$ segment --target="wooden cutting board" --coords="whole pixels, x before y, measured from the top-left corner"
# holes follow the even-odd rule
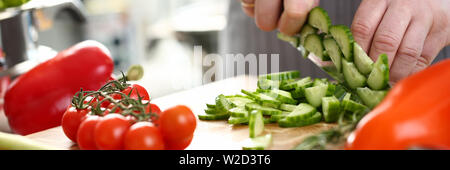
[[[229,95],[240,94],[240,89],[255,90],[257,86],[257,77],[253,76],[241,76],[212,83],[152,100],[152,103],[156,104],[163,110],[173,106],[181,104],[190,107],[195,114],[203,114],[207,103],[214,103],[214,98],[220,94]],[[243,141],[248,138],[248,126],[244,125],[235,126],[227,124],[227,121],[207,121],[197,120],[197,126],[192,143],[187,149],[196,150],[237,150],[241,149]],[[330,128],[335,126],[335,124],[318,123],[314,125],[296,128],[281,128],[276,124],[271,124],[265,125],[265,129],[264,133],[272,133],[273,137],[272,145],[268,149],[282,150],[287,149],[291,149],[299,144],[304,138],[308,136]],[[62,149],[78,149],[75,143],[71,142],[64,134],[61,127],[57,127],[51,129],[28,135],[28,137],[42,143]]]

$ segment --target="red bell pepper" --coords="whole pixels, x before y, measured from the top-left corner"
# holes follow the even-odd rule
[[[113,62],[109,52],[102,44],[94,41],[84,41],[68,49],[61,52],[54,58],[40,64],[28,72],[15,79],[11,84],[5,95],[5,100],[4,109],[11,128],[15,133],[25,135],[61,125],[60,124],[63,114],[69,105],[74,94],[82,88],[84,90],[97,90],[108,81],[113,71]]]
[[[393,149],[397,150],[415,148],[415,147],[433,149],[450,149],[450,59],[447,59],[401,81],[394,86],[383,101],[372,111],[361,120],[353,134],[349,137],[346,149],[379,149],[383,150],[388,149]]]

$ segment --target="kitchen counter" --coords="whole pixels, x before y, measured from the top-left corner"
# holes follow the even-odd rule
[[[190,107],[195,114],[203,114],[206,107],[205,103],[214,103],[214,98],[220,94],[228,95],[239,94],[241,89],[251,90],[255,90],[257,86],[257,77],[253,76],[239,76],[237,77],[228,79],[212,83],[152,100],[152,103],[158,104],[162,111],[172,106],[181,104]],[[244,125],[233,126],[228,124],[225,120],[217,121],[203,121],[197,119],[197,126],[192,143],[187,149],[196,150],[237,150],[241,149],[243,141],[248,138],[248,126]],[[304,127],[292,128],[281,128],[276,124],[266,124],[264,133],[272,133],[273,137],[273,144],[267,149],[273,149],[277,150],[290,149],[298,145],[305,137],[333,127],[336,125],[334,124],[319,123],[314,125]],[[37,141],[63,150],[70,149],[78,149],[75,143],[71,142],[64,134],[61,127],[56,127],[50,129],[26,136]]]

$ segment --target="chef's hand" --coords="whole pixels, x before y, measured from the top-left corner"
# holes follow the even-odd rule
[[[442,49],[450,43],[450,0],[363,0],[358,9],[354,18],[351,28],[355,39],[374,61],[380,53],[386,53],[389,57],[390,73],[391,81],[396,82],[405,77],[421,70],[428,66]],[[257,27],[267,31],[277,28],[282,32],[289,35],[295,34],[301,27],[305,21],[307,13],[310,9],[318,4],[317,0],[242,0],[244,11],[250,16],[255,16]],[[285,11],[281,12],[283,2]],[[250,4],[255,3],[254,7],[244,4]]]

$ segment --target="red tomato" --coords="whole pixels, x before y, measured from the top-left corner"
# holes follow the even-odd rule
[[[119,94],[115,93],[110,95],[113,99],[118,100],[119,100],[123,97]],[[109,100],[105,100],[107,101],[103,101],[101,104],[101,107],[105,107],[104,108],[108,107],[111,103]],[[105,97],[99,96],[98,99],[100,101],[102,101],[104,98]]]
[[[98,148],[98,149],[105,150],[118,150],[123,149],[123,140],[125,136],[126,131],[128,130],[131,124],[130,123],[125,117],[119,114],[109,114],[105,116],[97,123],[97,124],[94,131],[95,138],[95,142]]]
[[[167,141],[165,144],[166,148],[164,149],[171,150],[183,150],[189,146],[193,138],[193,133],[192,135],[183,139],[176,141]]]
[[[191,139],[196,127],[196,118],[191,110],[187,107],[183,105],[179,105],[168,109],[162,112],[159,121],[160,124],[159,127],[162,133],[164,140],[168,145],[165,147],[170,148],[183,149],[188,146],[186,144],[191,142],[185,142]]]
[[[142,100],[146,100],[150,101],[150,98],[148,93],[146,89],[143,87],[137,84],[133,84],[122,91],[122,93],[123,93],[130,96],[130,98],[138,100],[138,96],[140,96]]]
[[[81,122],[82,122],[82,120],[86,115],[89,112],[88,109],[79,110],[74,107],[68,107],[62,118],[62,127],[65,134],[68,138],[74,142],[78,141],[77,140],[77,132]]]
[[[161,110],[160,109],[157,105],[153,104],[149,104],[148,106],[147,104],[147,112],[149,112],[153,113],[157,115],[157,117],[153,117],[151,118],[152,122],[155,126],[159,126],[159,118],[161,114]]]
[[[95,141],[94,131],[97,124],[101,119],[101,117],[97,116],[93,115],[95,116],[87,116],[85,120],[80,124],[77,135],[77,142],[80,149],[85,150],[96,150],[97,148]]]
[[[152,123],[148,122],[138,122],[131,126],[127,132],[125,136],[124,142],[124,146],[126,150],[163,150],[164,148],[164,143],[163,138],[158,128],[155,127]]]

